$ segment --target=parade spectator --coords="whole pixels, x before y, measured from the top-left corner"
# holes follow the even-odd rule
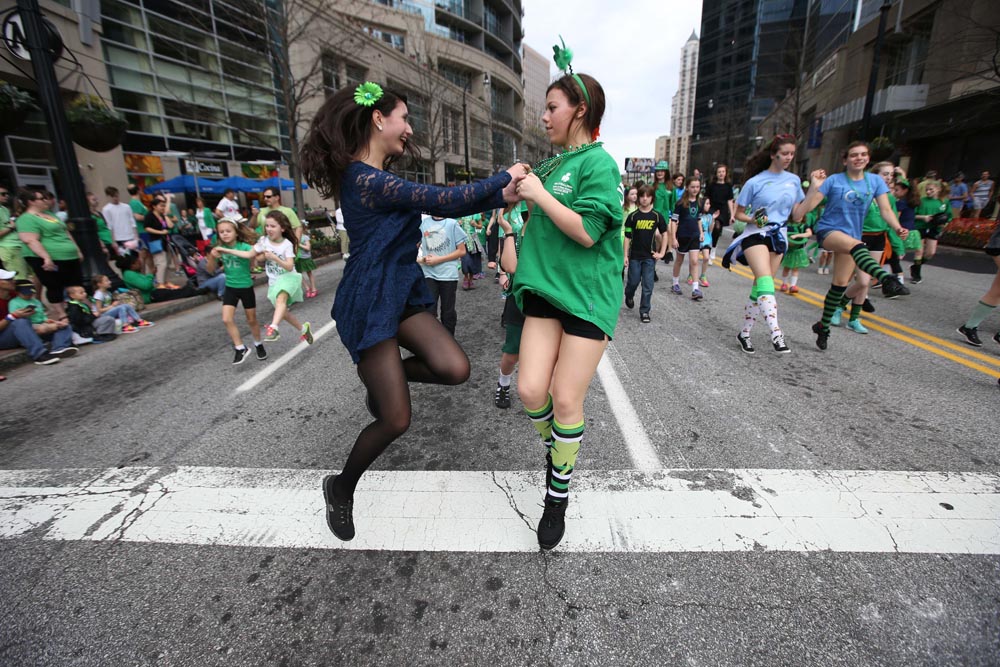
[[[138,187],[134,184],[128,184],[127,189],[130,199],[128,203],[133,213],[133,216],[137,223],[141,224],[148,213],[148,209],[142,201],[140,195]]]
[[[154,323],[143,319],[131,304],[122,302],[118,293],[112,292],[112,284],[110,278],[104,275],[98,275],[92,280],[93,294],[90,302],[94,311],[97,315],[107,315],[122,322],[121,333],[132,333],[141,328],[152,327]]]
[[[10,211],[11,201],[10,191],[8,187],[0,185],[0,266],[14,272],[17,279],[29,279],[32,274],[23,256],[24,245],[17,232],[15,220]]]
[[[339,206],[335,211],[335,226],[340,242],[340,246],[342,254],[342,258],[345,260],[350,257],[349,248],[350,241],[348,233],[345,226],[342,210]]]
[[[167,200],[158,194],[152,201],[152,208],[146,216],[143,225],[145,233],[149,235],[147,246],[155,268],[156,288],[166,288],[167,255],[166,250],[167,237],[172,224],[167,216]]]
[[[957,172],[950,184],[950,192],[949,197],[953,215],[953,218],[960,218],[965,207],[971,200],[971,196],[969,187],[965,180],[965,176],[963,172]]]
[[[81,268],[82,253],[69,233],[67,226],[45,209],[46,196],[44,190],[30,187],[19,192],[19,199],[26,212],[17,217],[16,225],[20,239],[25,245],[23,254],[27,262],[46,289],[46,298],[52,307],[54,318],[58,320],[65,316],[64,291],[67,286],[82,283]]]
[[[215,215],[217,219],[229,216],[245,217],[240,212],[240,208],[236,198],[236,193],[234,189],[230,188],[225,191],[223,197],[218,204],[215,211]]]
[[[117,256],[117,247],[114,243],[111,232],[103,215],[99,207],[100,203],[95,193],[91,192],[87,192],[86,194],[91,216],[95,222],[96,230],[102,249],[106,256]]]
[[[9,308],[13,310],[30,310],[29,319],[35,332],[41,336],[51,333],[66,326],[66,322],[59,322],[48,317],[43,303],[37,297],[34,284],[29,280],[18,280],[15,284],[16,296],[10,299]]]
[[[119,251],[123,252],[138,249],[138,231],[136,218],[132,206],[120,201],[119,192],[117,188],[110,186],[105,189],[105,194],[109,199],[101,211],[111,233],[112,238]]]
[[[194,213],[198,229],[200,233],[201,239],[197,244],[199,252],[204,253],[209,246],[215,241],[216,230],[216,219],[210,210],[206,207],[203,199],[200,197],[196,199],[196,207]]]
[[[991,173],[985,169],[981,174],[980,179],[975,182],[971,189],[972,205],[973,209],[972,214],[972,218],[979,218],[987,207],[989,203],[993,198],[995,193],[995,184],[991,177]]]
[[[141,273],[142,263],[138,256],[130,254],[119,258],[116,265],[122,273],[123,279],[127,287],[138,290],[142,296],[145,303],[170,301],[197,295],[197,290],[189,285],[172,288],[164,288],[156,287],[153,276]]]
[[[116,325],[115,318],[106,314],[102,315],[96,312],[94,307],[88,299],[86,291],[81,285],[67,287],[68,304],[67,309],[67,315],[71,326],[74,332],[81,337],[88,338],[95,342],[109,342],[116,338],[115,331]]]
[[[207,291],[214,294],[221,300],[225,291],[225,274],[221,266],[213,271],[209,270],[208,263],[208,257],[198,253],[194,258],[196,262],[196,277],[199,290],[203,291]]]
[[[30,357],[36,365],[50,365],[56,363],[61,359],[75,355],[79,350],[72,346],[72,330],[67,326],[43,337],[34,332],[30,319],[32,312],[28,309],[9,309],[9,304],[15,287],[13,271],[0,269],[0,349],[14,349],[24,347]],[[45,346],[45,341],[49,341],[51,352]]]
[[[301,239],[302,229],[302,223],[293,208],[282,205],[280,191],[278,188],[270,187],[263,191],[262,197],[265,207],[259,210],[256,214],[256,219],[251,221],[255,225],[258,236],[264,236],[264,222],[268,213],[272,211],[280,211],[288,218],[294,233],[297,239]]]

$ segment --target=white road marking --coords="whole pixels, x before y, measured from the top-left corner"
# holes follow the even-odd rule
[[[538,550],[532,529],[541,513],[542,472],[409,472],[373,471],[365,475],[356,497],[355,516],[359,536],[351,543],[340,543],[327,529],[319,482],[326,471],[184,467],[123,469],[0,471],[0,538],[41,535],[44,539],[142,542],[253,547],[485,552],[528,552]],[[1000,554],[1000,474],[972,473],[797,470],[686,470],[639,471],[584,471],[575,475],[566,536],[558,550],[573,552],[642,552],[805,551]]]
[[[598,376],[604,388],[611,408],[622,433],[634,466],[641,471],[652,471],[662,469],[662,465],[656,452],[614,368],[606,352],[600,360],[597,370]]]
[[[275,361],[271,363],[264,369],[236,388],[235,393],[241,393],[253,389],[282,367],[311,346],[303,341],[302,341]],[[332,320],[318,330],[313,332],[314,346],[317,341],[327,333],[336,327],[336,321]]]

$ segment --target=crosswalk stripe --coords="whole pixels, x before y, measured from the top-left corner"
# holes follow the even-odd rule
[[[326,529],[320,482],[326,471],[196,467],[93,470],[0,471],[0,538],[42,535],[46,540],[87,540],[253,547],[412,551],[524,552],[537,550],[533,528],[540,513],[544,483],[541,472],[511,471],[372,471],[363,478],[356,497],[357,538],[348,544],[337,541]],[[559,550],[573,552],[642,552],[803,551],[1000,554],[1000,475],[987,473],[733,469],[727,470],[587,471],[575,475],[566,536]]]

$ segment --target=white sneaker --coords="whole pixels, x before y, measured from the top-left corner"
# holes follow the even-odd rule
[[[75,332],[73,332],[72,337],[72,341],[73,345],[79,345],[88,344],[93,342],[93,338],[84,337],[79,335]]]

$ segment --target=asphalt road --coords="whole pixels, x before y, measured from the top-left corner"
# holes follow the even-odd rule
[[[345,550],[328,534],[323,547],[230,546],[127,539],[52,539],[52,521],[0,541],[0,665],[1000,665],[1000,559],[995,552],[961,553],[948,545],[923,553],[811,550],[588,551],[561,547],[549,553],[361,549]],[[750,280],[713,266],[703,302],[669,294],[668,267],[660,266],[650,325],[625,308],[607,358],[662,469],[687,479],[704,479],[706,469],[913,471],[999,474],[1000,347],[987,338],[1000,326],[998,315],[980,328],[986,344],[974,358],[954,332],[992,280],[991,261],[976,253],[942,255],[908,298],[889,301],[875,295],[877,330],[865,336],[836,328],[826,353],[816,350],[809,327],[820,313],[808,293],[825,294],[829,278],[804,269],[802,297],[779,296],[779,315],[792,354],[772,353],[762,323],[755,330],[756,355],[744,355],[735,341]],[[367,418],[359,380],[333,330],[246,391],[236,390],[295,348],[292,334],[269,346],[270,360],[234,366],[216,303],[160,320],[154,328],[96,347],[54,367],[19,366],[0,387],[0,471],[141,468],[170,472],[185,467],[336,471]],[[510,411],[496,410],[491,403],[501,340],[499,290],[487,279],[459,294],[457,338],[473,361],[472,379],[462,387],[413,387],[413,428],[377,462],[376,469],[398,471],[538,471],[541,497],[541,447],[517,400]],[[623,436],[620,401],[596,378],[586,401],[588,431],[576,470],[579,478],[635,468],[633,435]],[[337,261],[318,270],[320,296],[296,307],[298,316],[324,326],[343,264]],[[13,498],[8,490],[0,510],[36,507],[41,494]],[[476,528],[469,519],[454,521],[454,532]],[[358,516],[359,541],[373,529]],[[568,532],[581,519],[570,506]],[[262,317],[271,313],[259,287]],[[521,507],[536,521],[539,507]]]

